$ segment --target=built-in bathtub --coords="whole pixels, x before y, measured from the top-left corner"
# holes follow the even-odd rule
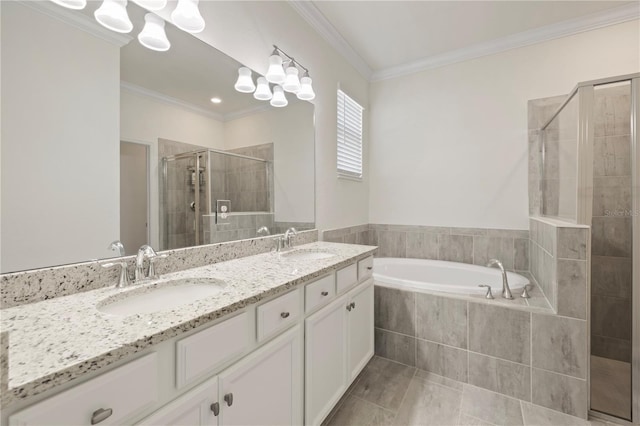
[[[500,269],[454,262],[422,259],[398,258],[375,258],[374,263],[373,275],[376,285],[418,292],[442,292],[471,295],[484,294],[487,290],[478,286],[483,284],[491,285],[494,296],[500,295],[502,290],[502,275]],[[511,272],[507,272],[508,283],[512,291],[523,289],[525,285],[529,285],[529,280],[524,276]]]

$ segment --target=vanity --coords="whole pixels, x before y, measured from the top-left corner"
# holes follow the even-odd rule
[[[375,247],[317,242],[303,245],[281,253],[268,252],[165,275],[158,280],[121,289],[105,288],[2,310],[3,330],[9,330],[9,342],[16,340],[9,352],[9,392],[15,396],[14,403],[3,408],[3,424],[17,425],[56,424],[232,425],[271,424],[320,424],[374,354],[374,333],[372,264]],[[168,310],[138,314],[104,313],[105,306],[165,288],[175,282],[185,283],[212,282],[222,287],[217,293]],[[47,321],[38,321],[37,317],[48,317]]]

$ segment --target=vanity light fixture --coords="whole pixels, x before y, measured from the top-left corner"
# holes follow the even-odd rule
[[[178,3],[175,9],[171,14],[171,20],[177,27],[184,31],[191,33],[198,33],[204,30],[205,26],[205,22],[199,11],[198,6],[199,0],[178,0]]]
[[[238,78],[234,86],[237,91],[243,93],[252,93],[257,89],[252,79],[252,71],[247,67],[240,67],[238,70]]]
[[[269,65],[268,70],[265,76],[268,82],[276,84],[280,84],[284,83],[286,77],[285,72],[283,66],[283,60],[279,53],[278,49],[274,46],[275,48],[272,54],[269,58]]]
[[[161,10],[166,6],[167,2],[167,0],[132,0],[133,2],[146,9],[150,11],[157,11]]]
[[[129,33],[133,29],[133,25],[129,18],[126,10],[127,0],[104,0],[102,4],[94,13],[95,19],[103,26],[113,31],[121,33]]]
[[[296,94],[299,99],[309,101],[315,99],[315,93],[312,86],[312,80],[309,76],[307,71],[301,79],[300,89]]]
[[[289,104],[284,93],[284,91],[282,87],[278,85],[276,85],[273,89],[273,96],[270,102],[271,106],[276,107],[285,107]]]
[[[254,98],[258,100],[271,100],[273,96],[268,82],[265,77],[258,77],[257,82],[257,87],[254,93]]]
[[[69,9],[79,10],[84,9],[87,3],[86,0],[52,0],[54,3]]]
[[[147,13],[145,16],[145,24],[143,29],[138,36],[139,42],[144,46],[152,50],[159,51],[168,51],[171,45],[165,33],[165,21],[161,18],[153,13]]]
[[[300,90],[301,86],[299,78],[299,71],[296,66],[291,64],[286,69],[286,78],[284,83],[282,86],[285,91],[296,94]]]

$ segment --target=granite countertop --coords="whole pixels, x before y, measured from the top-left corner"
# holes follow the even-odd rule
[[[356,258],[361,258],[373,253],[377,247],[357,245],[318,242],[299,246],[293,250],[308,250],[327,251],[337,255],[328,259],[300,260],[286,259],[274,252],[246,257],[164,275],[158,280],[122,289],[110,287],[0,310],[0,331],[9,333],[8,364],[8,388],[2,392],[2,405],[6,406],[16,399],[23,399],[39,393],[102,367],[268,297],[279,293],[346,265]],[[140,292],[164,282],[181,278],[216,278],[226,283],[221,292],[171,310],[123,317],[100,312],[97,308],[105,299],[115,299],[131,291]]]

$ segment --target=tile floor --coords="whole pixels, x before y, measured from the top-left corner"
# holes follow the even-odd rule
[[[451,425],[482,426],[486,425],[563,426],[607,426],[612,424],[596,421],[586,421],[480,388],[452,380],[421,370],[375,356],[369,363],[324,422],[322,426],[338,426],[365,425],[369,426],[432,425],[444,426]]]

